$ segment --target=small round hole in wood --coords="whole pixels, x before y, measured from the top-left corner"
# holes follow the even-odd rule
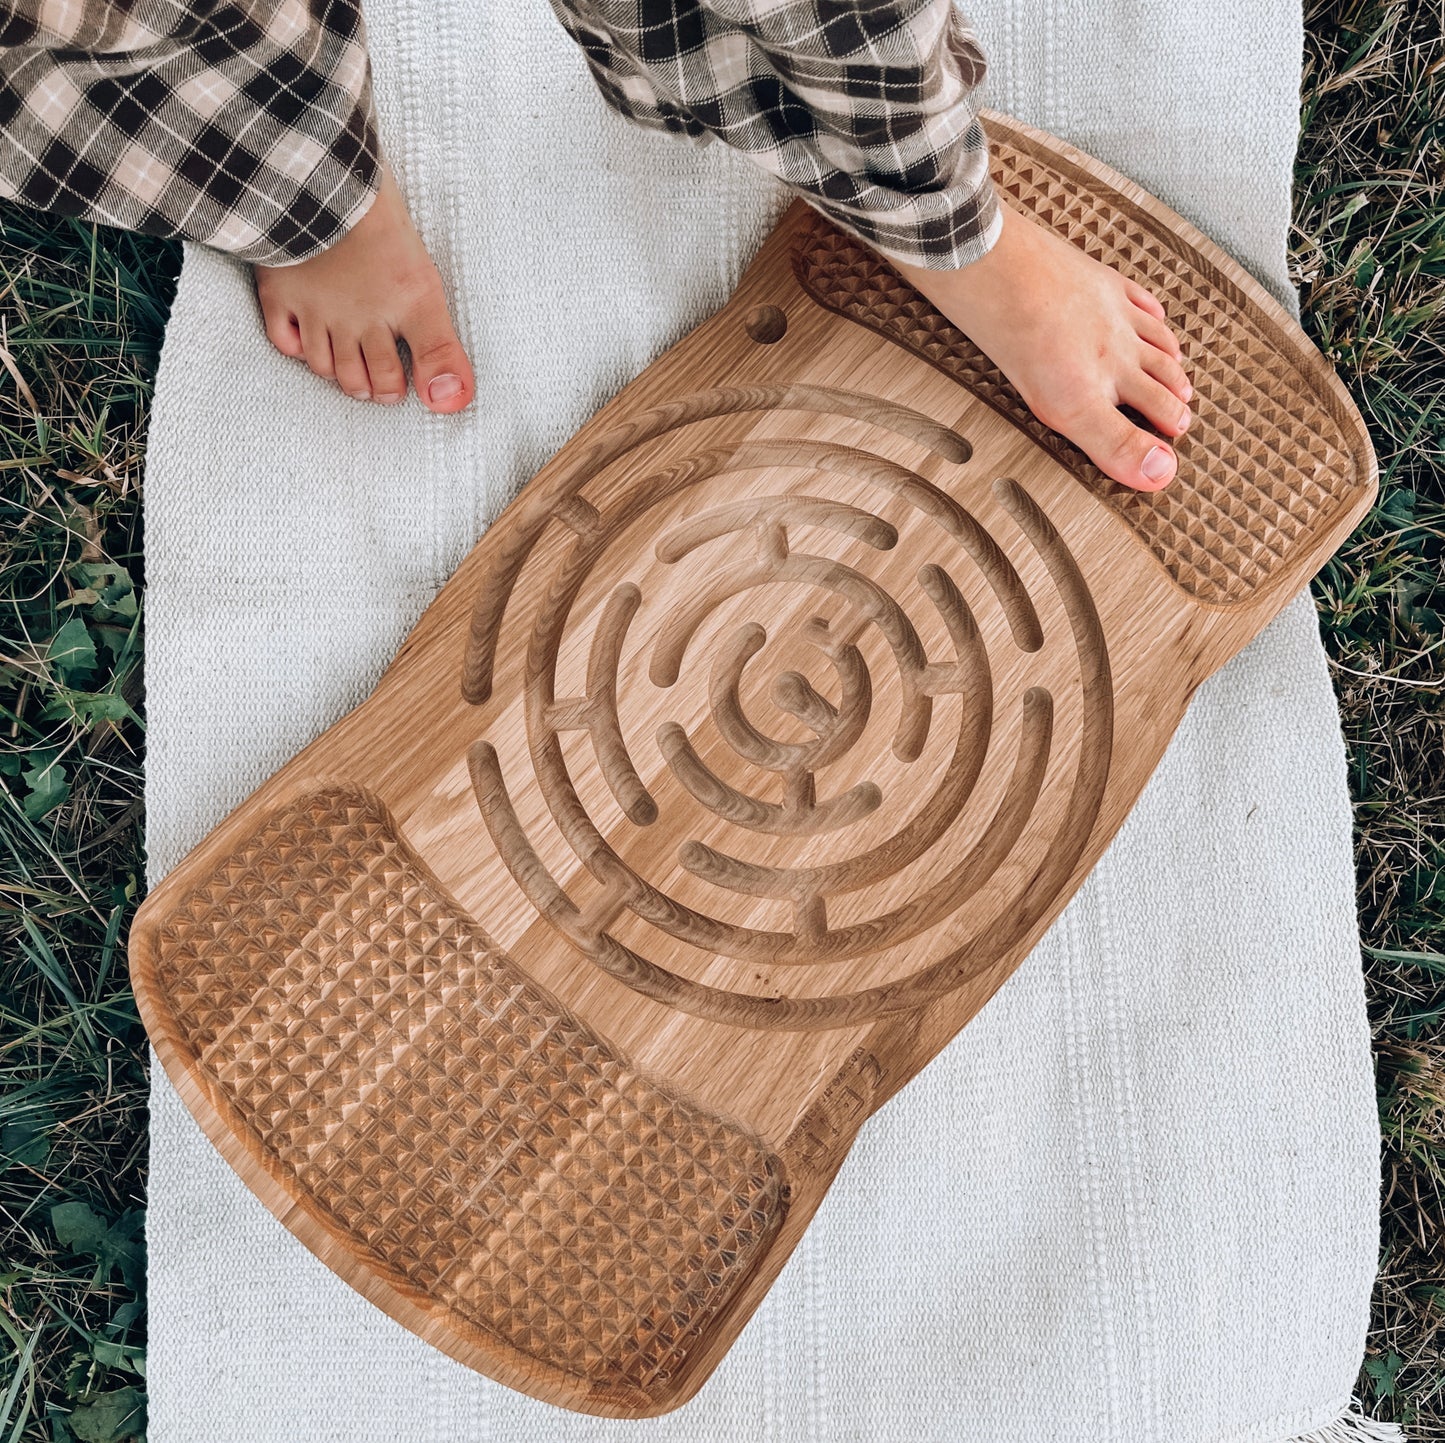
[[[751,339],[763,344],[771,344],[780,340],[787,331],[787,315],[776,305],[768,304],[756,307],[749,312],[744,322],[744,326]]]

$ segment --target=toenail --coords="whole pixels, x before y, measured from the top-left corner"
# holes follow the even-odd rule
[[[1192,419],[1191,413],[1187,407],[1184,407],[1178,422],[1178,428],[1181,430],[1187,429]]]
[[[403,399],[403,393],[377,393],[375,399],[380,402],[388,404],[393,404]]]
[[[437,403],[451,399],[460,393],[463,388],[459,377],[449,372],[433,379],[428,388],[428,396],[430,401]]]
[[[1192,398],[1193,392],[1192,384],[1186,381],[1184,385],[1182,399],[1187,402]]]
[[[1142,464],[1142,474],[1151,481],[1163,480],[1170,472],[1170,454],[1163,448],[1155,446],[1147,454]]]
[[[361,400],[369,400],[372,394],[366,390],[354,390],[347,393],[354,398]]]

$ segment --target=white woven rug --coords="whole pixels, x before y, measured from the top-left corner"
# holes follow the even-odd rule
[[[458,1442],[465,1440],[947,1443],[1273,1443],[1298,1436],[1398,1438],[1342,1419],[1361,1359],[1377,1245],[1378,1141],[1357,935],[1344,746],[1312,603],[1306,594],[1203,688],[1139,804],[1081,892],[980,1017],[867,1127],[800,1248],[728,1357],[693,1402],[663,1419],[627,1424],[574,1415],[498,1386],[424,1345],[329,1272],[252,1197],[186,1113],[154,1057],[149,1238],[151,1443]],[[353,403],[265,342],[246,270],[218,254],[189,246],[155,396],[147,479],[150,868],[155,880],[270,772],[366,695],[419,612],[504,504],[585,419],[670,344],[720,306],[791,195],[735,152],[637,129],[609,111],[544,0],[366,0],[384,143],[451,290],[481,399],[457,418]],[[1284,257],[1301,54],[1298,0],[1210,0],[1210,4],[980,0],[968,6],[989,51],[986,102],[1063,136],[1124,170],[1222,243],[1290,305]]]

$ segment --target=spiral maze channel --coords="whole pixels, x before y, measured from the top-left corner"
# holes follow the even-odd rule
[[[467,753],[475,799],[500,858],[537,913],[597,967],[645,996],[696,1015],[748,1028],[830,1029],[921,1006],[986,970],[1030,929],[1077,865],[1099,812],[1112,742],[1112,687],[1102,626],[1078,566],[1040,506],[1012,479],[995,480],[992,495],[1037,562],[1016,561],[975,515],[918,470],[858,445],[797,437],[723,439],[687,428],[752,411],[849,418],[960,468],[971,456],[967,440],[913,409],[851,391],[801,384],[705,390],[650,409],[606,433],[531,497],[479,586],[462,682],[465,699],[486,708],[502,666],[508,696],[520,689],[526,748],[484,731]],[[1043,612],[1066,619],[1079,734],[1073,767],[1059,778],[1055,671],[1017,694],[1017,719],[1004,729],[991,646],[1012,675],[1044,648]],[[1007,909],[984,916],[968,904],[1012,858],[1045,797],[1055,822],[1011,874]],[[1006,768],[990,820],[965,837],[955,826],[989,763]],[[790,989],[789,979],[822,977],[887,954],[895,960],[875,985]],[[654,441],[688,441],[682,457],[651,467],[636,453]],[[967,593],[986,600],[1001,620],[988,639]],[[1053,597],[1034,596],[1020,571],[1047,578]],[[1012,759],[995,762],[994,732],[1009,732]],[[775,996],[741,984],[762,977],[783,980]],[[911,785],[879,786],[880,774]]]

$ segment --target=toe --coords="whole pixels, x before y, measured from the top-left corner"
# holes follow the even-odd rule
[[[359,337],[333,331],[329,335],[337,384],[349,395],[358,400],[369,400],[373,395]]]
[[[1178,460],[1171,448],[1150,433],[1134,425],[1104,396],[1099,396],[1064,415],[1045,422],[1075,442],[1103,472],[1122,484],[1144,491],[1161,490],[1175,474]]]
[[[450,413],[463,409],[473,399],[474,379],[470,365],[451,322],[439,279],[408,313],[399,329],[411,350],[413,379],[419,397],[433,412]]]
[[[361,338],[361,349],[364,356],[374,399],[386,403],[395,403],[403,399],[407,390],[407,380],[396,345],[396,338],[387,327],[375,327],[364,332]]]
[[[317,375],[326,379],[335,379],[335,371],[328,329],[322,321],[308,314],[302,314],[299,318],[299,330],[304,352],[304,358],[309,368]]]
[[[1177,338],[1171,328],[1163,321],[1135,307],[1133,319],[1136,330],[1141,337],[1163,352],[1171,356],[1177,361],[1182,361],[1182,350]]]
[[[1183,402],[1188,402],[1193,394],[1193,388],[1183,367],[1152,344],[1141,344],[1139,363],[1142,369],[1165,386]]]
[[[1165,309],[1152,292],[1127,277],[1124,280],[1125,292],[1133,304],[1161,321],[1165,321]]]
[[[263,303],[264,326],[266,335],[279,352],[289,357],[300,359],[304,357],[304,349],[297,319],[289,309],[278,305],[268,306]]]
[[[277,292],[270,269],[257,266],[252,271],[256,295],[262,314],[265,333],[274,346],[285,355],[299,359],[303,357],[303,348],[296,314]]]
[[[1119,401],[1135,409],[1160,430],[1169,434],[1180,435],[1187,429],[1191,418],[1190,410],[1173,391],[1145,371],[1137,370],[1125,377],[1119,384]]]

